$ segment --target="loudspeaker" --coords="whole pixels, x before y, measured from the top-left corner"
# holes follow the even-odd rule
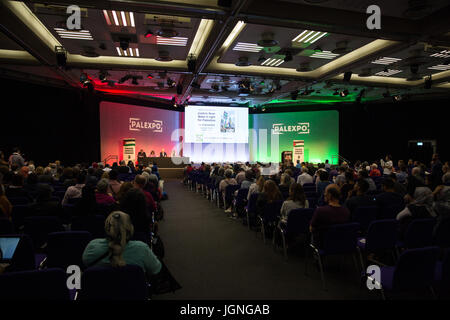
[[[342,79],[346,82],[349,82],[351,78],[352,74],[352,73],[353,72],[349,71],[344,73],[344,78]]]

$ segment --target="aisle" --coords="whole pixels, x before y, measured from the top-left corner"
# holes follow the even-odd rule
[[[166,253],[165,262],[183,288],[177,292],[155,297],[159,300],[166,299],[359,299],[370,298],[364,289],[359,290],[355,271],[352,264],[345,266],[346,274],[335,272],[327,274],[328,292],[321,289],[320,275],[311,264],[309,277],[304,275],[304,261],[302,256],[292,256],[286,261],[280,252],[274,252],[270,243],[264,244],[260,234],[255,238],[255,232],[249,231],[240,221],[228,218],[222,210],[216,207],[200,195],[190,191],[178,181],[167,181],[164,187],[169,196],[169,200],[163,202],[165,213],[165,220],[160,223],[160,233],[165,245]]]

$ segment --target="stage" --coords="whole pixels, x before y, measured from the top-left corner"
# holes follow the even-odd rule
[[[147,157],[143,159],[142,164],[146,166],[152,166],[153,162],[156,162],[158,169],[160,175],[163,180],[172,179],[182,179],[183,177],[184,167],[188,164],[190,159],[187,157]]]

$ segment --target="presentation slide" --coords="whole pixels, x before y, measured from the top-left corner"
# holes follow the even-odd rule
[[[248,143],[248,108],[200,106],[188,106],[185,110],[185,143]]]
[[[294,157],[294,163],[297,157],[306,162],[321,163],[328,159],[331,164],[337,164],[339,151],[339,111],[331,110],[329,111],[319,111],[297,112],[262,114],[252,114],[250,117],[250,136],[249,149],[250,161],[271,162],[277,162],[281,161],[281,153],[284,151],[291,151]]]

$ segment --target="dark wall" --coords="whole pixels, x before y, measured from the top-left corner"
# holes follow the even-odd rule
[[[390,153],[395,161],[409,158],[412,154],[408,149],[408,140],[437,140],[437,151],[440,155],[441,159],[446,161],[450,159],[448,115],[446,116],[450,100],[431,101],[403,102],[384,104],[352,105],[340,107],[340,154],[351,160],[377,160]],[[432,160],[428,158],[426,164]]]
[[[90,162],[99,159],[100,155],[99,116],[98,99],[84,92],[72,89],[64,89],[8,80],[0,79],[0,86],[2,93],[2,100],[0,134],[1,138],[0,147],[8,156],[14,146],[20,147],[27,160],[33,159],[37,164],[45,165],[52,161],[59,160],[67,164],[72,164],[80,162]]]

